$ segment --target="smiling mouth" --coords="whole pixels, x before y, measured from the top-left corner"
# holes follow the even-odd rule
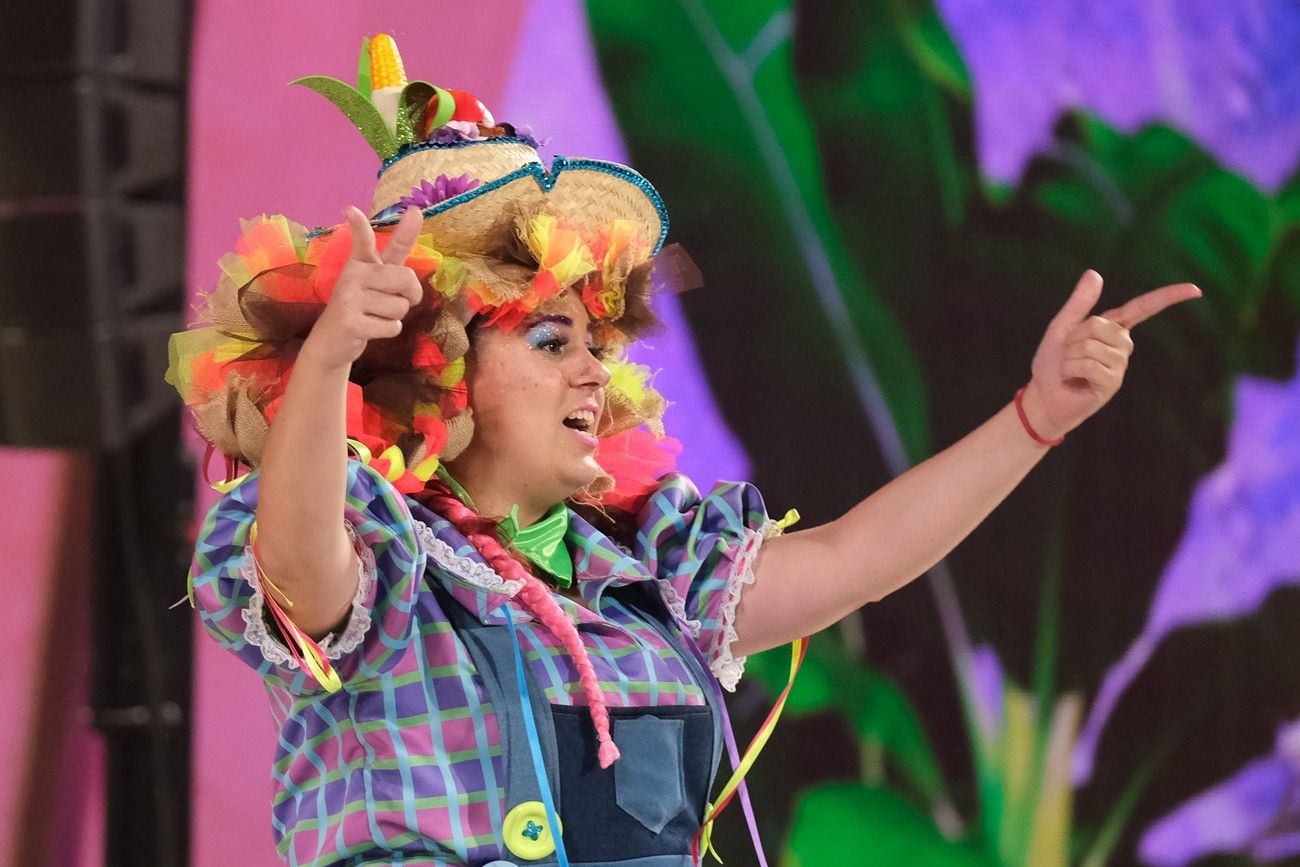
[[[590,433],[594,432],[596,421],[596,416],[594,412],[585,409],[575,411],[564,419],[563,424],[567,427],[585,433]]]

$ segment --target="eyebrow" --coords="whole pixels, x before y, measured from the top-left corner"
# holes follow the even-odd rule
[[[547,314],[537,316],[533,322],[531,327],[544,322],[554,322],[571,328],[574,327],[574,322],[570,317],[559,314]],[[588,322],[587,331],[593,330],[595,326],[595,322]]]

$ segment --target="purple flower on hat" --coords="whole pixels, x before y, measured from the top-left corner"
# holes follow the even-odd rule
[[[1165,636],[1183,626],[1244,616],[1256,611],[1274,589],[1300,583],[1300,373],[1288,383],[1242,376],[1237,385],[1232,425],[1225,461],[1196,485],[1185,534],[1164,570],[1144,628],[1121,660],[1109,670],[1077,742],[1072,779],[1079,786],[1090,778],[1097,746],[1109,715]]]
[[[481,138],[477,125],[463,124],[456,122],[451,122],[432,131],[427,142],[438,145],[455,144],[468,141],[491,140]],[[505,137],[518,139],[535,150],[546,144],[550,139],[539,140],[530,125],[524,124],[516,126],[504,123],[499,125],[506,130]]]
[[[1273,755],[1252,761],[1227,780],[1197,795],[1149,827],[1139,842],[1139,854],[1145,863],[1167,867],[1186,864],[1215,853],[1246,853],[1258,862],[1265,863],[1300,855],[1300,720],[1284,726],[1277,734]]]
[[[475,188],[482,182],[478,178],[471,178],[467,173],[452,179],[441,173],[432,181],[425,179],[408,194],[399,200],[396,206],[403,209],[411,207],[428,208]]]
[[[466,174],[453,178],[448,178],[445,174],[441,174],[431,182],[426,178],[408,194],[373,217],[378,222],[401,216],[409,207],[417,207],[422,210],[433,206],[475,188],[480,185],[481,181]]]
[[[470,120],[451,120],[439,129],[455,131],[459,136],[459,140],[466,141],[476,141],[482,138],[478,123]]]
[[[546,144],[551,139],[540,140],[537,138],[530,124],[522,124],[512,127],[515,136],[533,148],[537,149]]]
[[[428,141],[434,144],[452,144],[462,142],[469,139],[460,130],[449,125],[444,125],[434,130],[429,136]]]

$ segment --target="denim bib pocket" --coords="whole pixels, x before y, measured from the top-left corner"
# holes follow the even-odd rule
[[[686,807],[683,750],[684,723],[682,719],[665,719],[648,715],[630,719],[613,719],[613,737],[622,755],[613,765],[615,780],[615,799],[618,807],[642,824],[650,832],[657,834]]]

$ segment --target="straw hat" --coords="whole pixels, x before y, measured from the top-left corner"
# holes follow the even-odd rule
[[[597,230],[619,220],[631,221],[652,245],[650,256],[658,252],[667,234],[668,219],[661,197],[646,179],[626,166],[606,161],[555,157],[549,170],[538,160],[536,139],[508,124],[497,124],[488,109],[469,92],[444,89],[422,81],[408,82],[394,40],[385,33],[363,41],[357,88],[327,76],[309,76],[292,82],[320,92],[348,116],[383,161],[370,212],[375,227],[395,224],[406,205],[420,204],[425,215],[425,228],[437,249],[462,252],[489,249],[513,231],[511,214],[546,212],[579,231]],[[426,203],[430,184],[441,178],[473,186],[440,200]]]
[[[493,247],[514,230],[509,214],[545,211],[579,230],[608,226],[616,220],[628,220],[642,228],[642,234],[654,242],[650,253],[658,252],[667,233],[668,221],[662,199],[647,180],[633,170],[613,162],[555,157],[548,172],[538,158],[535,143],[518,137],[495,137],[448,144],[416,145],[384,164],[373,199],[372,214],[378,215],[422,187],[429,179],[466,177],[478,183],[470,190],[423,209],[426,229],[438,249],[463,252]],[[401,213],[371,220],[376,227],[396,223]]]

